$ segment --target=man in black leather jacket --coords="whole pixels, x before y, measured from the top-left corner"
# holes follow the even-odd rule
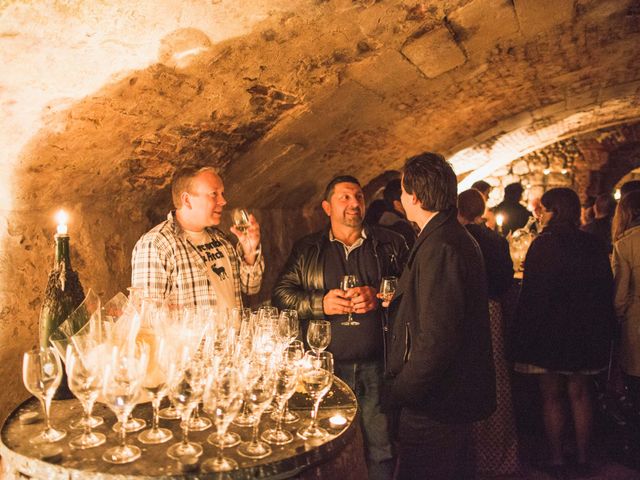
[[[384,228],[364,226],[363,222],[365,207],[364,196],[358,180],[350,176],[335,177],[328,185],[322,205],[330,220],[330,227],[303,238],[296,243],[288,260],[276,283],[273,295],[273,304],[278,307],[297,310],[304,325],[311,319],[328,319],[332,326],[332,338],[328,350],[334,354],[335,373],[354,390],[361,409],[369,475],[373,479],[391,479],[393,471],[393,458],[387,425],[387,418],[380,410],[380,391],[383,373],[384,341],[384,313],[376,297],[382,276],[400,276],[408,250],[402,236]],[[340,287],[340,279],[347,274],[357,275],[359,286],[343,291]],[[359,326],[342,325],[350,310]]]

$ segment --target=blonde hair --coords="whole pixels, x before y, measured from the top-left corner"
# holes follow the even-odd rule
[[[172,184],[171,189],[173,205],[177,209],[182,208],[182,202],[181,197],[183,192],[191,193],[193,181],[199,174],[206,172],[210,172],[218,175],[217,170],[209,166],[202,167],[192,166],[188,166],[177,169],[174,173],[172,179]]]
[[[623,235],[625,231],[629,229],[633,221],[640,216],[640,191],[631,191],[622,197],[616,208],[612,223],[612,241],[615,242]]]

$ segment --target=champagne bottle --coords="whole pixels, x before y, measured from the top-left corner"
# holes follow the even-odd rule
[[[84,300],[84,292],[77,274],[71,267],[69,234],[55,234],[55,259],[53,267],[49,275],[48,282],[39,318],[39,338],[41,347],[50,347],[49,340],[51,335],[59,326]],[[66,373],[63,372],[63,378],[54,398],[59,399],[74,398],[68,387]]]

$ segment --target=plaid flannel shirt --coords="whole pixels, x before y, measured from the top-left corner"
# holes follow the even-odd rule
[[[175,215],[173,211],[167,215],[167,220],[143,235],[135,245],[132,256],[132,286],[143,288],[142,297],[165,300],[170,305],[178,308],[216,305],[216,295],[208,275],[206,265],[184,231],[175,219]],[[227,237],[217,228],[205,228],[212,238],[221,242],[230,260],[237,307],[242,305],[242,293],[250,295],[258,292],[261,285],[264,268],[264,261],[259,249],[258,257],[253,265],[248,265],[244,260],[241,250],[236,250]]]

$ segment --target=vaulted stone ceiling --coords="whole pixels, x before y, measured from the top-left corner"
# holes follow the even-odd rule
[[[640,116],[640,3],[636,0],[242,0],[156,0],[92,2],[80,0],[6,0],[0,3],[0,173],[0,366],[3,379],[34,337],[37,314],[51,258],[52,212],[60,205],[71,210],[75,261],[84,283],[108,295],[128,285],[130,251],[139,234],[151,226],[169,207],[168,180],[176,166],[187,163],[216,165],[221,169],[231,202],[259,209],[275,223],[270,234],[280,256],[309,223],[288,234],[281,227],[292,222],[285,210],[316,206],[326,181],[337,172],[353,172],[365,183],[387,170],[400,168],[405,157],[428,149],[447,153],[462,181],[469,183],[530,152],[562,139],[608,126],[637,121]]]

